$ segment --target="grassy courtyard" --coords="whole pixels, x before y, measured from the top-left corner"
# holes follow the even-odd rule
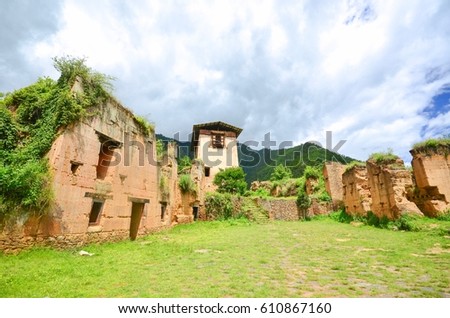
[[[60,251],[41,248],[23,252],[18,255],[0,255],[0,297],[450,297],[450,222],[428,223],[429,230],[417,232],[404,232],[340,223],[326,218],[307,222],[274,222],[258,224],[240,220],[183,225],[136,241],[87,246],[83,249],[96,255],[90,257],[78,255],[79,250]]]

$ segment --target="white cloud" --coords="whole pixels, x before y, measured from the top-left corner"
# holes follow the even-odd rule
[[[245,128],[240,140],[255,139],[260,141],[269,130],[278,141],[292,140],[298,143],[313,139],[325,143],[325,131],[333,130],[334,145],[340,139],[347,139],[342,152],[364,160],[372,152],[392,148],[407,160],[409,146],[422,138],[437,135],[450,129],[449,110],[431,119],[424,111],[441,88],[450,83],[450,4],[447,0],[381,1],[246,1],[129,1],[82,1],[66,0],[60,14],[59,29],[46,39],[38,38],[28,46],[28,60],[51,73],[51,57],[66,54],[88,57],[88,64],[98,70],[117,77],[116,94],[123,103],[156,123],[158,132],[170,135],[180,131],[185,138],[194,123],[221,120]],[[8,73],[15,72],[11,64]]]

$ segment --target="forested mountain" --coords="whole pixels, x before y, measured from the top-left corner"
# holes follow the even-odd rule
[[[238,151],[240,165],[246,174],[246,180],[249,184],[253,181],[258,180],[268,180],[273,170],[277,165],[282,164],[288,167],[292,170],[294,177],[301,177],[306,166],[317,166],[327,161],[335,161],[345,164],[355,160],[351,158],[328,150],[313,143],[306,143],[291,148],[279,149],[270,149],[264,148],[257,150],[250,147],[244,144],[239,144]],[[180,158],[187,155],[193,157],[189,152],[190,146],[190,141],[178,142],[178,152]],[[165,142],[174,140],[157,133],[157,138]]]

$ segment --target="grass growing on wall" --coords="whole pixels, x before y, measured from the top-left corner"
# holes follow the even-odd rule
[[[450,152],[450,135],[447,135],[440,138],[431,138],[415,144],[413,146],[413,150],[417,152],[428,153],[441,153],[445,155],[446,157]]]

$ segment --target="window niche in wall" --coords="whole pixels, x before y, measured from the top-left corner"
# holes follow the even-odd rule
[[[104,180],[107,175],[113,159],[115,149],[119,148],[121,147],[121,143],[107,136],[100,133],[96,133],[99,135],[100,148],[98,158],[97,171],[97,179]]]

